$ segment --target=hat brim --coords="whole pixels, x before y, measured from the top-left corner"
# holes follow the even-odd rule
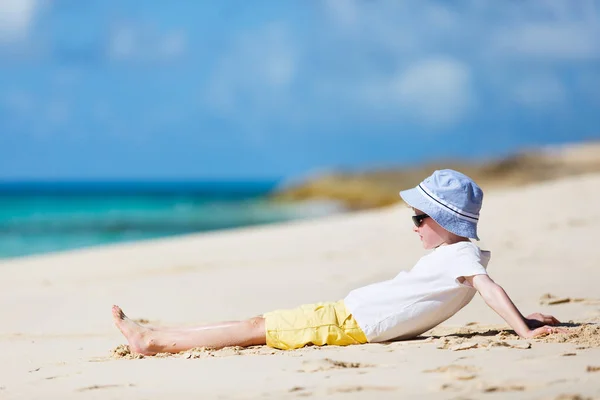
[[[473,238],[471,239],[480,240],[477,234],[477,224],[458,217],[454,214],[446,211],[436,205],[428,199],[416,188],[413,188],[399,192],[400,197],[410,206],[423,212],[431,217],[441,226],[448,231],[462,237]]]
[[[429,215],[435,211],[432,204],[421,194],[417,188],[410,189],[399,192],[400,197],[411,207],[419,210]]]

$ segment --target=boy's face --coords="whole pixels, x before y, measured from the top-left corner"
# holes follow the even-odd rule
[[[413,226],[413,231],[418,234],[425,249],[433,249],[447,242],[448,240],[449,232],[440,226],[434,219],[430,217],[422,220],[420,227]],[[421,215],[426,213],[414,208],[415,215]]]

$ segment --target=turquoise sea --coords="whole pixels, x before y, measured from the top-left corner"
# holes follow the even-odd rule
[[[6,258],[59,251],[111,243],[123,242],[269,223],[318,216],[339,212],[340,208],[330,203],[275,204],[266,200],[266,195],[275,188],[276,182],[260,182],[38,182],[0,183],[0,258]]]

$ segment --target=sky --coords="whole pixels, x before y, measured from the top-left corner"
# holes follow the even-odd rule
[[[196,180],[293,178],[324,171],[412,165],[438,159],[476,160],[506,155],[522,149],[600,138],[600,1],[586,0],[427,1],[423,0],[270,0],[173,1],[59,0],[0,0],[0,180]]]

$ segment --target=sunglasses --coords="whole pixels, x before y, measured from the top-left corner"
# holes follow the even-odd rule
[[[430,217],[429,215],[425,214],[421,214],[419,215],[415,215],[411,217],[416,227],[420,227],[422,224],[423,220]]]

